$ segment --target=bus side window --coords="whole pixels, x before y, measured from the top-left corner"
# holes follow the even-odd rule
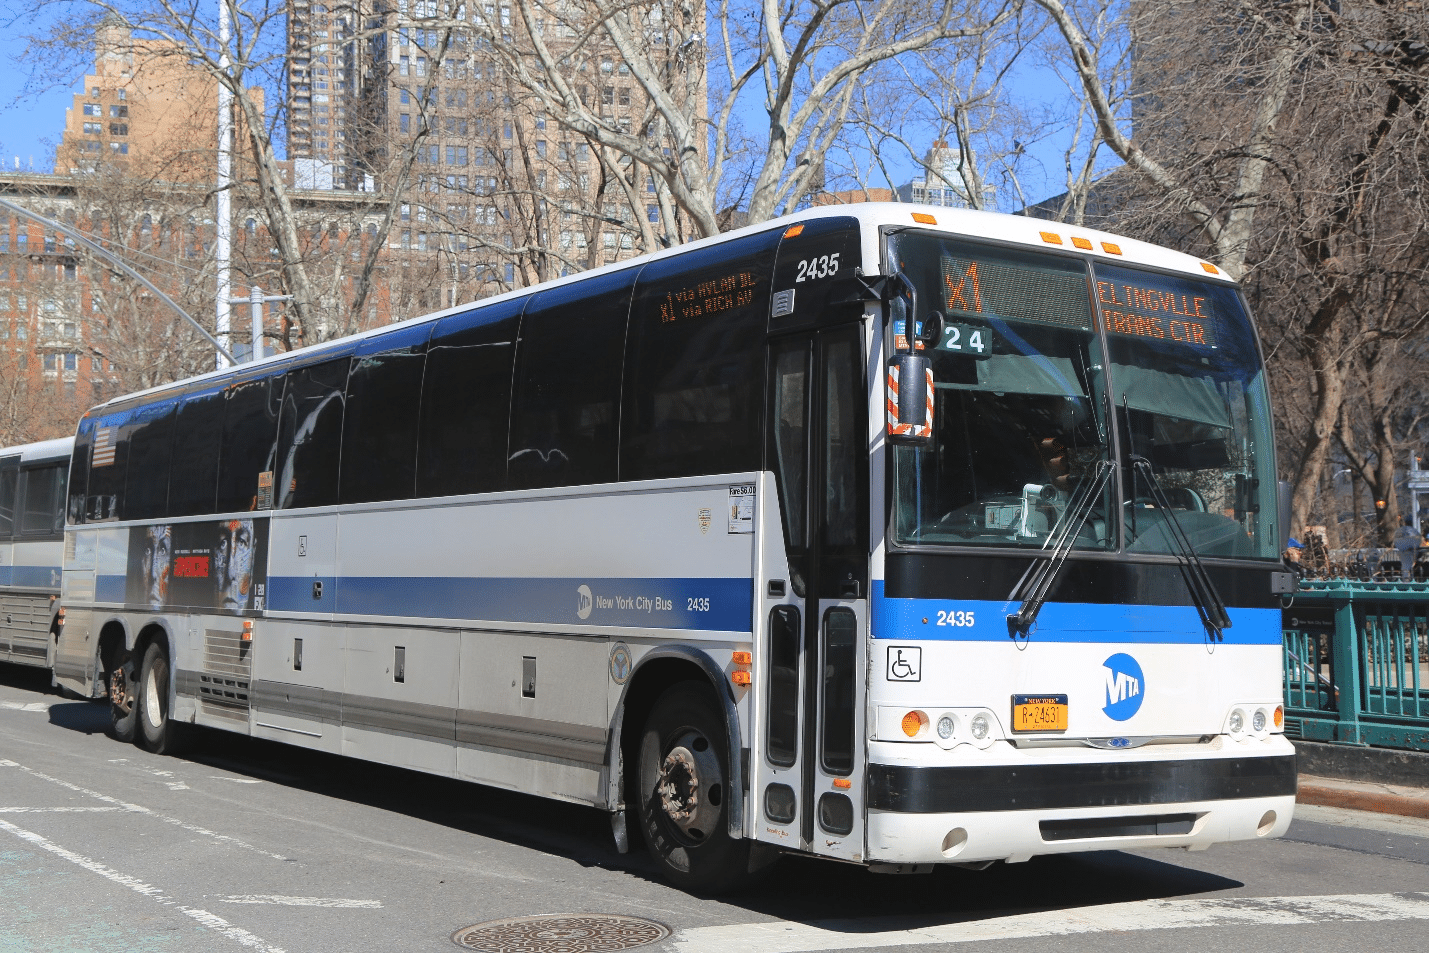
[[[344,399],[350,359],[343,358],[288,371],[281,404],[282,408],[275,464],[266,468],[274,470],[275,508],[290,508],[329,505],[337,502]]]
[[[274,446],[277,428],[275,395],[281,393],[283,377],[257,378],[230,384],[226,391],[225,412],[215,508],[217,512],[251,511],[257,508],[259,473],[274,470]]]
[[[176,403],[167,403],[146,407],[138,411],[130,425],[129,457],[121,518],[126,520],[164,518],[167,514],[170,461]]]
[[[187,397],[177,410],[172,448],[169,487],[168,514],[172,516],[205,515],[215,512],[215,497],[222,440],[225,403],[225,391],[220,390]]]
[[[621,480],[666,478],[756,470],[760,468],[763,361],[770,292],[770,272],[780,233],[773,231],[652,263],[642,270],[632,308],[621,431]]]
[[[505,490],[506,486],[506,461],[513,361],[519,318],[527,299],[519,299],[448,317],[437,323],[429,345],[423,388],[418,444],[417,497],[430,497]]]
[[[429,323],[385,334],[364,343],[353,358],[347,384],[343,430],[339,501],[344,504],[412,498],[415,482],[418,417],[427,344],[433,326]]]
[[[67,484],[68,499],[67,516],[69,522],[75,524],[83,523],[87,512],[85,507],[91,450],[95,427],[95,420],[87,417],[80,421],[71,455],[69,477]]]
[[[119,517],[127,472],[129,443],[129,414],[121,411],[99,420],[95,429],[88,477],[86,514],[89,521],[113,520]]]
[[[0,461],[0,540],[11,536],[14,526],[18,469],[14,462],[19,460],[17,456],[10,461]]]
[[[537,294],[522,320],[514,381],[514,398],[508,459],[510,484],[513,489],[605,483],[617,480],[617,422],[626,325],[636,271],[631,269]]]
[[[56,532],[56,513],[60,511],[62,506],[64,481],[62,464],[31,468],[24,471],[24,490],[23,513],[19,535],[30,536],[53,536]]]

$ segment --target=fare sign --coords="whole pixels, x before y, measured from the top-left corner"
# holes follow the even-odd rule
[[[1213,315],[1207,298],[1190,293],[1103,280],[1096,282],[1098,298],[1109,331],[1125,335],[1168,340],[1201,347],[1215,347]]]

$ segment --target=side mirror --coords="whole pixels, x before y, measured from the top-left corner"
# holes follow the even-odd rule
[[[934,409],[933,396],[933,380],[930,360],[921,354],[904,352],[897,354],[889,364],[887,404],[888,408],[887,436],[890,442],[903,445],[927,446],[931,439]]]
[[[945,322],[945,317],[941,312],[932,311],[924,318],[918,330],[917,341],[925,348],[936,348],[942,340]]]

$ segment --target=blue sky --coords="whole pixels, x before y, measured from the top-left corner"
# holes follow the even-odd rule
[[[18,156],[20,169],[46,173],[53,170],[53,153],[64,127],[65,110],[73,104],[73,95],[83,89],[83,66],[78,63],[66,75],[54,76],[43,70],[33,76],[25,57],[24,34],[38,31],[37,23],[0,13],[0,162],[7,171],[13,171]],[[1036,201],[1062,191],[1059,147],[1055,138],[1032,144],[1024,183],[1028,200]],[[1018,96],[1027,102],[1038,102],[1059,86],[1033,67],[1018,67],[1009,78]],[[915,175],[911,161],[895,158],[895,171],[901,173],[900,182]],[[750,115],[756,126],[763,116]],[[281,156],[284,147],[281,141],[275,144]],[[280,101],[280,96],[272,96],[270,102]]]

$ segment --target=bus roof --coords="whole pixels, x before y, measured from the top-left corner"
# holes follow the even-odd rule
[[[9,458],[19,454],[22,463],[63,459],[68,459],[72,452],[75,437],[70,436],[10,447],[0,448],[0,458]]]
[[[1082,254],[1105,261],[1148,266],[1232,285],[1233,281],[1211,263],[1164,247],[1107,232],[1019,215],[907,203],[876,202],[821,206],[655,252],[416,317],[243,364],[116,397],[85,412],[87,418],[104,409],[154,395],[184,389],[272,365],[289,363],[386,333],[602,275],[632,268],[701,248],[802,222],[830,218],[854,218],[869,227],[906,227]]]

